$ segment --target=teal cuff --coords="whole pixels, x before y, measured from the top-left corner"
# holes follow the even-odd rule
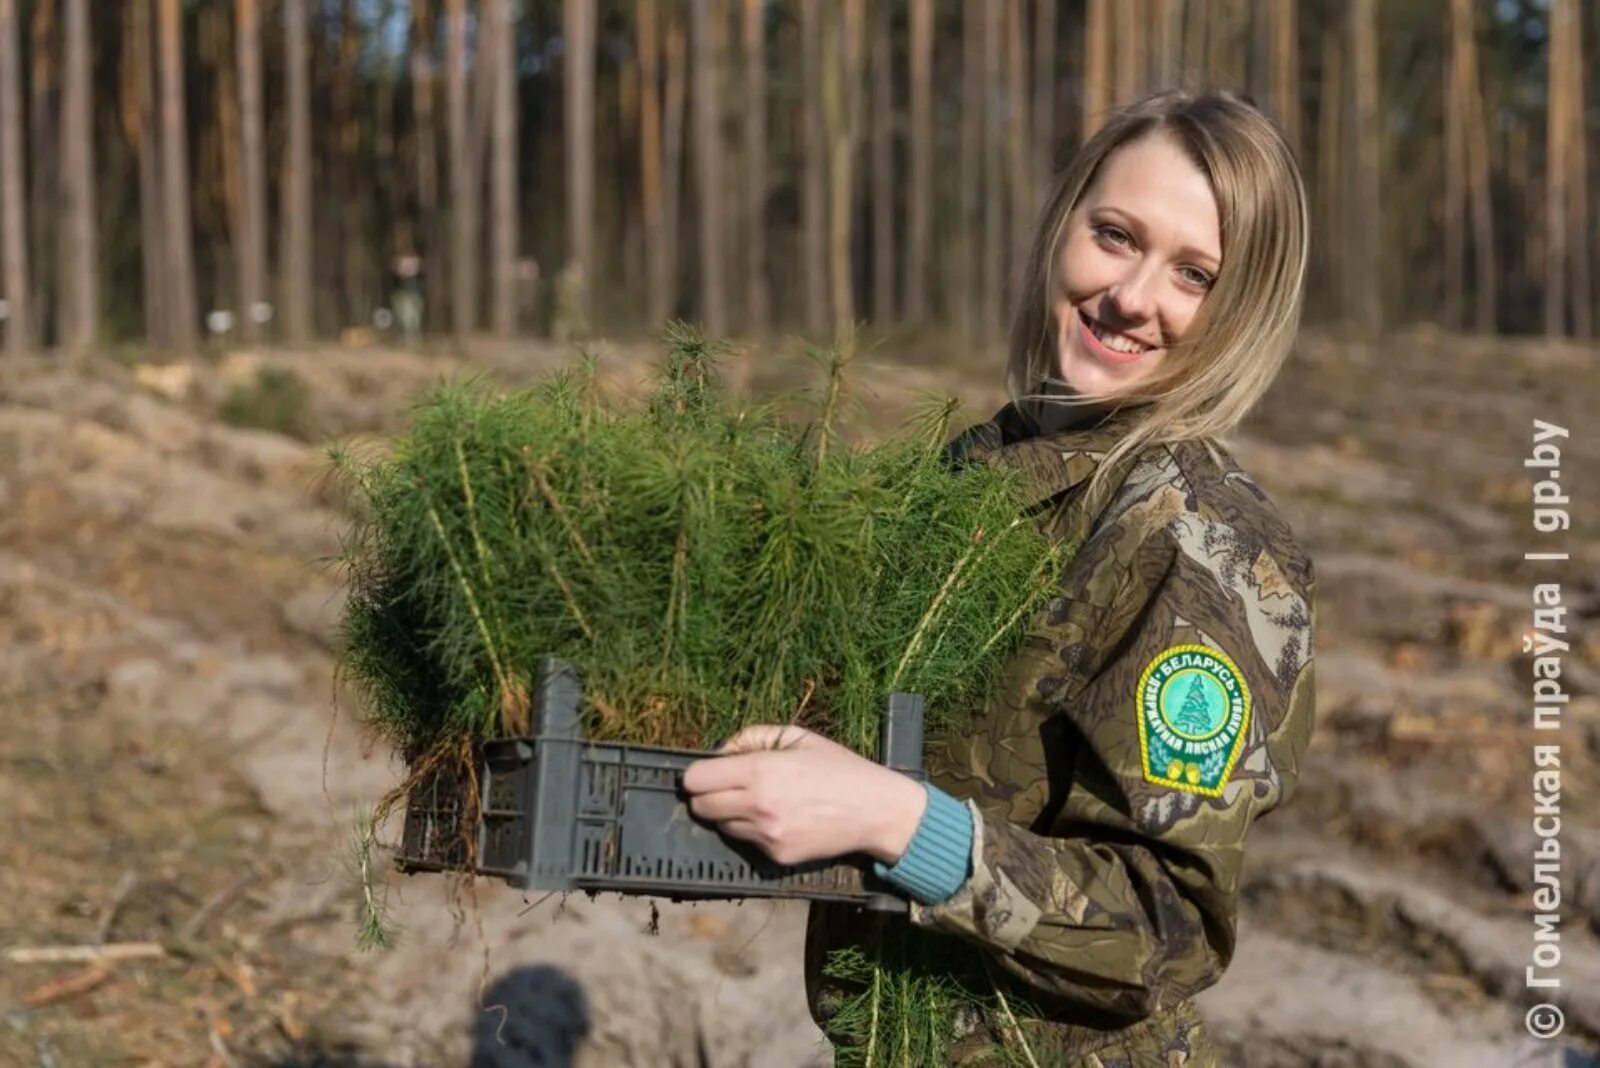
[[[932,784],[923,783],[928,795],[928,803],[916,832],[899,861],[892,866],[874,862],[873,873],[924,905],[938,904],[951,898],[968,879],[971,869],[971,852],[974,835],[972,814],[965,804]]]

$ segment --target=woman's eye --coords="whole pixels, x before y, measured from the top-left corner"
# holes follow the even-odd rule
[[[1192,267],[1181,268],[1181,274],[1188,283],[1200,289],[1209,289],[1214,283],[1214,277],[1199,269]]]
[[[1107,224],[1102,224],[1095,227],[1093,232],[1104,242],[1119,247],[1125,247],[1131,244],[1131,239],[1125,231],[1118,227]]]

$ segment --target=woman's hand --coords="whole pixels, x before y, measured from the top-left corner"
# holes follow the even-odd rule
[[[694,762],[684,771],[683,787],[690,796],[690,810],[698,818],[717,823],[725,834],[757,844],[776,862],[786,866],[860,851],[890,865],[899,860],[917,829],[928,799],[924,788],[912,778],[865,759],[838,744],[802,728],[760,724],[741,731],[721,747],[719,755]]]

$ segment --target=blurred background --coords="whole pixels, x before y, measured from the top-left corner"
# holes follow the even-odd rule
[[[0,1063],[24,1065],[827,1065],[831,1060],[805,1010],[799,959],[804,907],[528,899],[504,886],[381,872],[400,943],[378,955],[357,952],[361,860],[347,849],[357,810],[398,782],[404,768],[369,743],[336,672],[344,498],[327,480],[326,444],[374,441],[403,426],[410,397],[441,377],[477,374],[518,386],[590,350],[619,395],[637,389],[669,316],[735,339],[734,382],[760,396],[817,380],[804,348],[859,323],[863,347],[849,374],[863,438],[893,426],[927,389],[959,395],[972,422],[1002,404],[1002,340],[1021,256],[1050,179],[1110,108],[1161,86],[1243,90],[1280,123],[1302,161],[1314,222],[1306,331],[1277,385],[1230,446],[1311,549],[1318,575],[1318,726],[1295,799],[1254,830],[1233,966],[1201,1002],[1229,1064],[1247,1068],[1586,1065],[1600,1040],[1600,827],[1592,789],[1600,746],[1600,502],[1595,498],[1597,370],[1600,2],[1571,0],[0,0],[0,806],[10,823],[0,856]],[[1522,1027],[1533,948],[1531,745],[1562,744],[1561,1036],[1538,1043]],[[1530,586],[1561,581],[1570,629],[1561,729],[1534,734],[1528,712]],[[1563,426],[1571,530],[1534,534],[1528,456],[1534,418]]]
[[[1112,105],[1165,85],[1237,87],[1277,119],[1301,158],[1317,221],[1311,318],[1374,330],[1423,322],[1490,333],[1590,338],[1596,314],[1594,199],[1597,179],[1594,59],[1600,52],[1600,5],[1573,0],[1131,0],[1127,3],[895,2],[416,0],[15,1],[0,6],[5,294],[11,348],[145,341],[190,350],[208,327],[227,338],[303,341],[367,329],[512,336],[648,333],[670,315],[701,319],[711,332],[822,331],[845,319],[893,330],[954,330],[968,341],[994,337],[1004,323],[1016,265],[1051,176]]]

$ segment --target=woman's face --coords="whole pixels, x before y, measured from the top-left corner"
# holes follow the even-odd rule
[[[1168,135],[1158,131],[1121,146],[1102,161],[1095,177],[1067,218],[1053,275],[1051,301],[1058,346],[1058,374],[1077,393],[1115,394],[1149,376],[1167,356],[1169,345],[1183,337],[1222,266],[1219,211],[1207,178]]]

